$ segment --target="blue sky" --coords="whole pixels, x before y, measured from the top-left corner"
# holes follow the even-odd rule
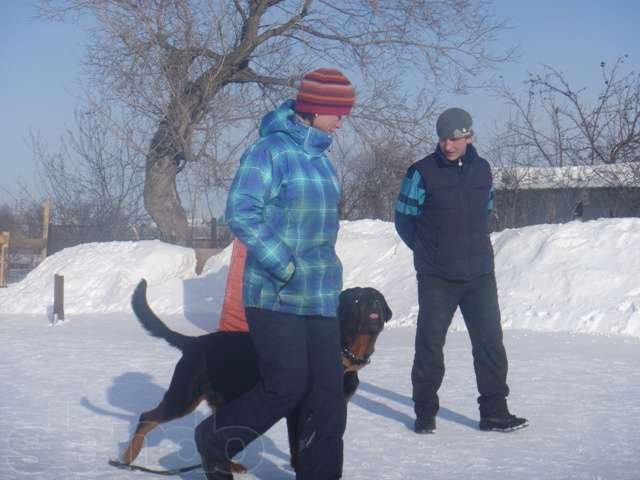
[[[29,131],[39,132],[48,144],[54,147],[66,125],[73,126],[73,112],[77,102],[74,96],[75,80],[79,75],[79,64],[83,51],[83,36],[80,30],[73,25],[49,22],[34,18],[36,11],[29,0],[0,0],[0,148],[2,152],[0,180],[0,204],[10,200],[6,190],[13,191],[18,180],[30,183],[34,173],[31,149],[28,144]]]
[[[53,23],[34,18],[35,9],[28,0],[0,0],[0,146],[2,153],[0,180],[0,204],[9,201],[17,181],[30,182],[34,175],[32,154],[27,141],[31,130],[38,132],[53,149],[65,127],[73,125],[73,112],[78,103],[74,95],[78,88],[76,80],[80,73],[79,65],[84,49],[82,32],[72,24]],[[510,19],[511,29],[501,34],[501,41],[519,46],[521,57],[518,61],[502,67],[499,72],[517,91],[524,91],[522,82],[527,79],[527,73],[540,71],[542,63],[562,69],[572,86],[596,89],[600,79],[599,62],[603,60],[611,63],[622,54],[629,54],[628,65],[640,66],[640,1],[630,0],[509,0],[498,0],[493,3],[499,15]],[[499,102],[483,93],[475,93],[462,97],[451,98],[451,102],[469,110],[473,114],[479,140],[504,113],[504,108]]]

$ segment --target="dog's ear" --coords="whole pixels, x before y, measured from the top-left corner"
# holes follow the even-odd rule
[[[384,314],[385,314],[384,323],[388,322],[392,317],[393,314],[383,294],[376,290],[376,292],[379,296],[379,298],[383,306]]]

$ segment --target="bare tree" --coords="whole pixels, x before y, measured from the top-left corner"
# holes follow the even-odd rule
[[[113,123],[110,111],[105,108],[100,111],[76,111],[76,131],[68,130],[61,143],[58,151],[51,153],[36,134],[32,134],[31,143],[42,185],[39,193],[42,198],[50,198],[52,203],[51,221],[59,224],[92,227],[100,238],[113,239],[117,229],[139,223],[146,217],[142,204],[142,195],[144,176],[141,159],[144,155],[130,147],[138,142],[133,139],[133,129],[120,130],[118,136],[108,130]],[[25,199],[27,203],[39,203],[40,199]]]
[[[370,218],[393,221],[395,203],[400,186],[407,169],[417,158],[421,153],[416,146],[412,146],[393,138],[389,138],[385,141],[377,142],[366,146],[351,157],[347,156],[340,172],[343,193],[340,206],[342,218],[353,220],[364,218]]]
[[[0,232],[7,231],[12,231],[17,223],[12,209],[8,204],[4,203],[0,205]]]
[[[500,137],[499,141],[520,149],[519,164],[535,163],[552,166],[557,166],[613,164],[623,162],[638,162],[640,158],[640,74],[633,71],[624,74],[623,69],[627,56],[619,58],[610,68],[604,61],[600,63],[602,78],[601,90],[591,99],[586,88],[573,88],[561,71],[553,67],[545,66],[542,73],[529,75],[527,95],[523,98],[511,90],[503,86],[499,93],[512,108],[512,115]]]
[[[293,85],[303,72],[317,66],[330,65],[345,69],[357,85],[358,105],[352,122],[358,132],[367,131],[371,138],[380,138],[391,130],[411,144],[430,137],[420,120],[431,117],[431,100],[442,88],[462,90],[482,72],[507,59],[511,52],[493,53],[493,40],[504,25],[495,19],[487,1],[371,0],[179,0],[42,0],[42,11],[46,16],[89,15],[91,39],[86,65],[101,94],[148,132],[144,199],[147,210],[167,239],[180,243],[188,243],[186,214],[177,189],[176,175],[186,162],[207,159],[206,181],[222,187],[232,171],[228,163],[254,119]]]
[[[542,73],[531,74],[527,82],[528,90],[524,97],[503,86],[498,92],[512,109],[503,131],[496,133],[489,155],[497,167],[499,195],[499,218],[495,219],[497,228],[527,224],[529,215],[546,215],[545,221],[568,220],[572,211],[577,218],[586,206],[604,216],[631,215],[638,207],[638,191],[640,184],[640,74],[626,69],[627,56],[622,56],[610,68],[604,61],[599,64],[603,81],[597,93],[573,86],[559,69],[545,65]],[[545,196],[531,194],[529,188],[544,189]]]
[[[43,201],[37,201],[26,195],[23,186],[18,186],[17,192],[12,192],[8,195],[12,198],[12,204],[6,203],[0,204],[0,232],[5,231],[10,232],[12,249],[15,249],[15,245],[22,239],[29,238],[38,238],[42,236],[43,231]]]

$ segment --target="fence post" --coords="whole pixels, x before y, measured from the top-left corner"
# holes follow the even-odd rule
[[[49,228],[50,216],[50,206],[51,204],[49,199],[46,199],[43,205],[43,217],[42,234],[43,244],[41,252],[41,262],[47,257],[48,249]]]
[[[59,320],[64,320],[64,276],[56,274],[54,276],[54,295],[53,318],[54,321]]]
[[[7,286],[9,265],[8,253],[10,234],[9,232],[0,232],[0,288],[3,288]]]
[[[210,247],[213,248],[218,248],[217,231],[217,222],[216,218],[212,218],[211,220],[210,227]]]

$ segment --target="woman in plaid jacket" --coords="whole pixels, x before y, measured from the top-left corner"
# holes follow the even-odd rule
[[[340,478],[342,470],[342,439],[346,422],[346,406],[343,393],[339,326],[336,315],[339,294],[342,288],[342,265],[334,250],[340,221],[338,207],[340,192],[335,169],[324,153],[331,144],[331,136],[350,112],[355,100],[354,90],[348,79],[338,70],[325,68],[310,72],[303,77],[296,100],[289,100],[263,118],[260,129],[260,137],[243,155],[228,196],[226,216],[230,228],[248,250],[243,280],[243,300],[250,333],[258,354],[262,382],[240,398],[224,406],[196,428],[196,439],[208,479],[232,479],[228,467],[231,457],[285,416],[299,417],[297,458],[292,458],[298,478],[329,479]]]

